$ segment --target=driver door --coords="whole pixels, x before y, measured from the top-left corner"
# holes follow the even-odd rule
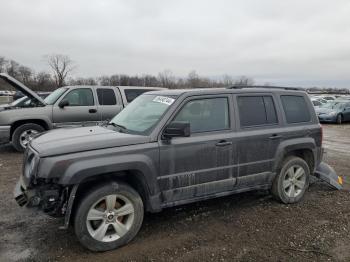
[[[206,96],[202,98],[198,97],[188,100],[176,114],[172,121],[182,121],[190,123],[191,133],[190,137],[174,137],[169,140],[160,140],[160,173],[159,182],[162,192],[164,201],[169,204],[176,201],[187,201],[195,198],[208,196],[216,193],[225,192],[232,190],[236,181],[235,174],[235,168],[233,165],[234,146],[232,143],[232,129],[230,115],[232,105],[228,95],[223,95],[219,97]]]
[[[73,126],[88,125],[92,125],[96,124],[99,120],[99,116],[96,104],[96,100],[92,88],[75,88],[67,92],[67,94],[57,101],[53,108],[53,122],[56,127]],[[59,106],[61,101],[67,101],[68,105],[61,107]]]

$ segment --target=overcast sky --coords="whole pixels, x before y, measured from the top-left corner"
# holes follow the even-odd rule
[[[178,0],[174,1],[134,0],[98,0],[94,1],[82,0],[30,0],[0,0],[0,55],[17,61],[38,71],[48,69],[42,55],[53,53],[68,54],[78,66],[74,73],[75,76],[97,76],[117,73],[138,74],[155,74],[169,68],[176,76],[185,76],[193,69],[201,76],[216,77],[226,74],[234,76],[244,75],[252,77],[259,83],[269,82],[275,84],[311,86],[317,85],[343,87],[350,87],[350,0],[344,0],[253,0],[231,1]]]

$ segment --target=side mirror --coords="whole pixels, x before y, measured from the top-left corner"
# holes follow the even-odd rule
[[[65,108],[63,107],[69,106],[69,104],[68,100],[61,100],[58,105],[60,108]]]
[[[166,127],[163,132],[163,137],[167,139],[171,139],[173,137],[189,137],[191,132],[190,131],[190,123],[188,122],[173,122],[166,126]]]

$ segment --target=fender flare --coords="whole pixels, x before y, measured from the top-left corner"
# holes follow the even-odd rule
[[[317,156],[316,149],[317,147],[313,138],[309,137],[305,137],[303,138],[299,138],[291,139],[281,142],[277,148],[275,158],[276,160],[273,167],[273,171],[276,172],[286,155],[290,152],[298,150],[311,150],[315,161],[317,158],[316,154]]]

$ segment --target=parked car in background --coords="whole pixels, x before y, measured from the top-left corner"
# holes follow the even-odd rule
[[[22,108],[35,107],[36,105],[34,100],[26,96],[24,96],[9,104],[4,104],[0,105],[0,111],[12,109],[18,108]],[[38,95],[42,98],[44,98],[48,96],[51,92],[39,93],[38,91]]]
[[[331,101],[326,104],[324,104],[316,109],[316,112],[320,122],[330,122],[340,124],[347,121],[350,121],[350,101],[348,100],[344,100],[336,99],[338,100]]]
[[[138,95],[148,91],[157,90],[162,88],[106,86],[70,86],[59,88],[49,95],[44,99],[15,79],[5,74],[0,74],[0,78],[10,84],[30,99],[31,106],[24,108],[15,107],[8,110],[4,110],[0,112],[0,142],[4,143],[11,142],[17,151],[24,151],[29,141],[37,134],[53,128],[66,127],[75,127],[83,125],[95,125],[113,117],[117,114],[131,101]]]
[[[334,96],[322,96],[323,99],[328,101],[332,101],[336,99],[336,97]]]
[[[54,130],[40,135],[31,141],[24,157],[23,171],[13,193],[18,205],[39,209],[53,217],[64,217],[64,228],[74,227],[76,238],[87,248],[94,251],[106,251],[125,245],[135,237],[141,227],[145,211],[158,212],[164,208],[252,190],[270,190],[276,199],[286,204],[299,202],[307,191],[311,175],[315,175],[341,190],[342,179],[323,161],[322,129],[311,103],[305,91],[266,87],[261,88],[174,90],[148,92],[138,97],[119,114],[110,121],[109,125],[77,128],[73,131],[68,129]]]
[[[314,98],[311,98],[311,100],[313,104],[314,107],[317,108],[323,105],[325,103],[323,103],[318,100]]]

